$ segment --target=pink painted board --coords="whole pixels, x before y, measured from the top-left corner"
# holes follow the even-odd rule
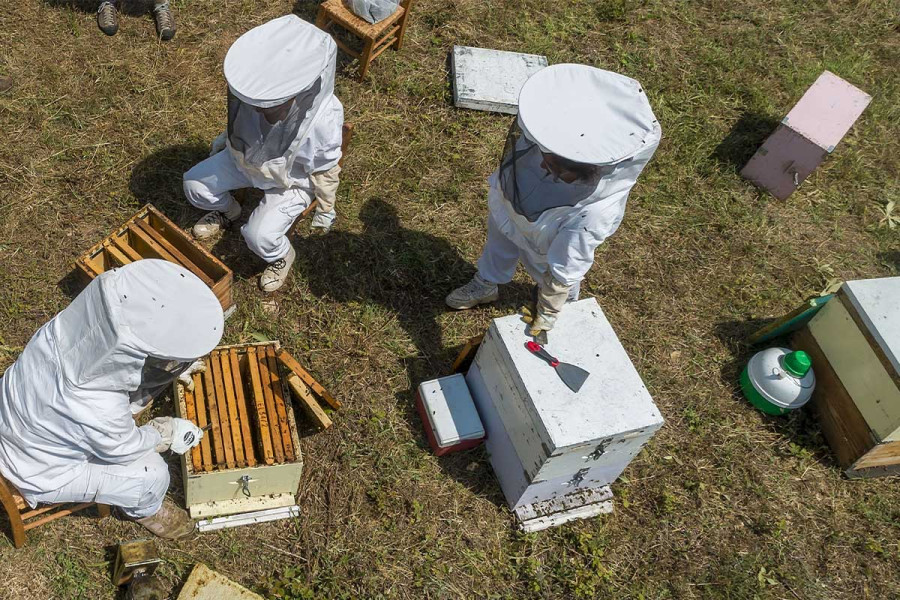
[[[797,133],[787,126],[779,125],[775,132],[768,138],[741,171],[741,175],[759,187],[765,189],[781,200],[788,198],[802,181],[828,156],[826,150]]]
[[[871,96],[830,72],[825,70],[807,91],[782,122],[797,132],[829,152],[833,150],[871,101]]]

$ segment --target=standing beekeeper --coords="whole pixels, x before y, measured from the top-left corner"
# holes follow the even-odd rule
[[[0,472],[20,490],[27,503],[94,502],[113,505],[156,535],[172,539],[190,534],[194,527],[186,512],[165,497],[169,482],[169,469],[159,453],[170,450],[180,454],[198,444],[204,433],[189,420],[161,416],[138,428],[132,416],[131,401],[143,402],[146,391],[170,383],[198,357],[207,354],[221,339],[224,321],[222,309],[214,294],[193,274],[179,266],[161,260],[142,260],[100,275],[64,310],[38,330],[0,381]]]
[[[184,174],[184,192],[191,205],[209,211],[192,229],[197,239],[208,239],[241,216],[241,207],[230,191],[253,186],[264,191],[264,197],[240,230],[249,248],[269,264],[258,282],[262,291],[273,292],[283,285],[295,258],[295,252],[286,235],[296,219],[314,198],[318,201],[311,228],[328,232],[336,216],[335,199],[339,181],[343,117],[343,106],[333,93],[336,64],[336,46],[332,37],[294,15],[286,15],[250,30],[232,43],[224,62],[224,72],[228,85],[228,129],[213,142],[211,156]]]
[[[518,115],[509,132],[500,166],[489,178],[487,239],[473,280],[447,295],[446,304],[455,309],[467,309],[498,299],[498,285],[510,282],[520,260],[537,285],[536,314],[529,315],[532,336],[551,330],[566,301],[578,298],[580,283],[593,263],[595,249],[617,229],[623,218],[629,192],[660,142],[662,132],[640,83],[625,76],[584,65],[562,64],[545,68],[530,77],[520,92]]]

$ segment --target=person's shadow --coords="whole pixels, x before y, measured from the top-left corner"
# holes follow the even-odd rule
[[[413,403],[418,383],[451,374],[451,364],[458,349],[444,344],[439,316],[451,310],[444,303],[445,294],[473,277],[475,269],[449,241],[428,233],[404,228],[394,207],[382,199],[371,199],[364,204],[358,216],[364,227],[362,233],[334,230],[323,236],[295,237],[292,241],[297,253],[292,276],[304,279],[313,295],[342,304],[353,302],[379,305],[395,317],[416,348],[417,355],[403,359],[413,388],[397,394],[397,407],[419,435],[418,444],[425,451],[429,451],[420,419]],[[449,455],[441,459],[441,467],[459,482],[499,503],[503,499],[480,450]],[[531,286],[515,282],[504,286],[498,308],[510,314],[530,299]]]

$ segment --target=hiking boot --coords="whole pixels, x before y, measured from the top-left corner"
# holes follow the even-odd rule
[[[194,533],[195,526],[187,511],[177,506],[170,498],[166,497],[159,511],[155,515],[135,520],[156,536],[166,539],[175,540],[187,537]]]
[[[97,23],[100,30],[108,36],[112,36],[116,34],[118,30],[118,14],[115,6],[113,2],[107,0],[102,2],[99,6],[97,14]]]
[[[174,38],[176,32],[175,21],[168,2],[154,5],[153,12],[157,33],[160,39],[164,41],[168,41]]]
[[[203,216],[192,228],[192,233],[195,238],[199,240],[204,240],[213,237],[240,217],[241,213],[241,205],[232,198],[231,201],[225,211],[212,211]]]
[[[268,293],[278,290],[285,282],[296,256],[294,248],[290,246],[289,251],[286,257],[269,264],[260,277],[259,282],[259,286],[261,290]]]
[[[463,286],[454,290],[446,297],[445,301],[448,306],[458,310],[469,309],[481,304],[493,302],[497,300],[499,296],[497,285],[486,281],[477,273],[470,282]]]

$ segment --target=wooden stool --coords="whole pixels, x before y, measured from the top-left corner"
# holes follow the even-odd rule
[[[59,518],[78,512],[95,505],[95,503],[83,503],[77,504],[69,503],[51,504],[32,510],[26,503],[17,489],[6,479],[0,476],[0,501],[9,518],[12,533],[13,543],[16,548],[21,548],[26,542],[26,531],[43,525]],[[96,504],[100,518],[104,518],[110,516],[110,509],[108,505]]]
[[[389,47],[400,50],[402,46],[409,13],[413,0],[402,0],[396,12],[386,19],[376,24],[371,24],[354,14],[343,4],[343,0],[324,0],[319,7],[316,23],[317,27],[330,32],[331,27],[336,24],[363,40],[363,48],[361,52],[352,49],[339,39],[335,38],[337,45],[345,52],[360,61],[359,72],[360,81],[365,79],[370,63]]]

